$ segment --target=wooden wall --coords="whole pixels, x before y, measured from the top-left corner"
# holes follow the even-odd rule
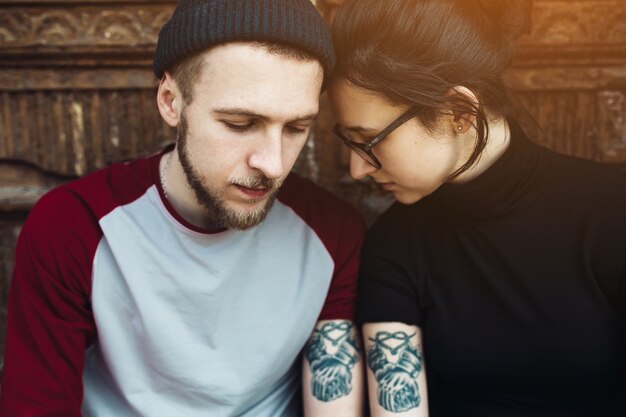
[[[12,267],[15,240],[30,207],[43,192],[64,181],[83,175],[110,163],[153,152],[174,139],[174,132],[160,120],[154,100],[156,81],[150,69],[151,58],[158,30],[168,18],[177,1],[119,0],[42,0],[0,1],[0,353],[3,346],[6,298]],[[535,0],[532,31],[521,39],[514,66],[506,75],[507,84],[528,108],[542,128],[536,140],[559,151],[626,167],[626,0]],[[322,114],[296,166],[296,170],[354,203],[370,220],[390,202],[390,198],[367,181],[353,182],[347,174],[347,152],[328,131],[333,122],[327,102],[323,96]],[[316,0],[317,6],[329,19],[342,0]]]

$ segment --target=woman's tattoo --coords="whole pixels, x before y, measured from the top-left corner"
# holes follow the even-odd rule
[[[313,334],[306,347],[305,354],[312,372],[312,393],[320,401],[329,402],[349,394],[352,389],[352,370],[359,358],[359,345],[354,333],[352,324],[347,321],[335,321],[326,323],[315,329]]]
[[[367,351],[367,360],[368,366],[374,374],[377,384],[378,403],[387,411],[399,413],[419,406],[421,401],[417,377],[422,368],[422,356],[418,347],[411,343],[411,339],[415,334],[410,335],[401,331],[393,333],[382,331],[376,333],[375,338],[369,338],[373,343]]]

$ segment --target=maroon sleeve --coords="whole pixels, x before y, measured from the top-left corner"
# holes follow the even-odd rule
[[[359,264],[361,247],[363,243],[365,231],[365,224],[361,215],[357,210],[328,191],[321,188],[310,181],[291,174],[281,189],[279,199],[290,207],[314,230],[325,246],[334,261],[334,270],[327,297],[319,317],[320,320],[344,319],[354,320],[356,304],[356,283]]]
[[[85,350],[95,339],[95,325],[90,307],[91,273],[92,260],[101,234],[97,222],[80,200],[65,187],[53,191],[42,198],[32,211],[21,232],[16,249],[16,260],[9,293],[7,335],[0,401],[0,417],[76,417],[80,416],[83,394],[82,379]]]
[[[343,210],[336,215],[333,233],[335,234],[334,239],[327,239],[334,244],[327,244],[335,263],[334,272],[327,297],[320,315],[319,320],[345,319],[355,321],[357,279],[361,248],[364,240],[365,226],[360,214],[346,204]]]

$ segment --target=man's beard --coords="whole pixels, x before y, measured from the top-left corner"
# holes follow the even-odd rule
[[[228,208],[224,200],[226,188],[215,192],[206,188],[202,177],[195,169],[191,162],[186,143],[188,131],[188,124],[183,110],[177,132],[177,146],[178,156],[188,183],[195,195],[197,202],[207,209],[208,219],[211,223],[230,229],[245,230],[257,225],[265,219],[275,200],[278,189],[282,182],[270,179],[260,173],[258,175],[245,178],[230,178],[228,183],[234,186],[238,185],[249,188],[255,188],[260,187],[268,189],[267,201],[262,207],[254,208],[249,210]],[[255,199],[249,202],[256,203]]]

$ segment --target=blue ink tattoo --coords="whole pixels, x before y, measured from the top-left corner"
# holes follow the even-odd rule
[[[401,331],[393,333],[384,332],[377,332],[375,338],[369,338],[374,343],[367,351],[367,364],[372,371],[378,384],[377,390],[378,402],[385,410],[397,413],[406,411],[419,406],[421,401],[417,379],[422,367],[422,356],[417,347],[411,344],[410,340],[415,334],[410,335]]]
[[[320,401],[329,402],[349,394],[352,389],[352,369],[359,359],[359,347],[358,342],[352,331],[353,325],[346,321],[324,323],[320,328],[316,328],[306,347],[305,355],[312,371],[312,393]]]

